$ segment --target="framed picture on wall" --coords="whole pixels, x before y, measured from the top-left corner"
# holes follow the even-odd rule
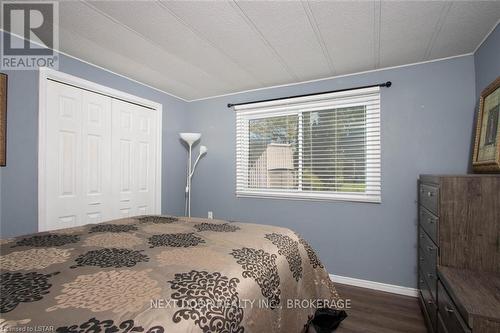
[[[6,137],[7,105],[7,75],[0,72],[0,166],[6,166]]]
[[[477,119],[476,135],[475,140],[473,160],[473,169],[477,172],[485,172],[500,173],[500,77],[499,77],[486,88],[481,93],[479,104],[479,111]]]

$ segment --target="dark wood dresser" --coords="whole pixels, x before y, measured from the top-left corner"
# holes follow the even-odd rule
[[[472,332],[477,333],[500,333],[500,175],[466,175],[454,176],[420,175],[418,188],[419,192],[418,261],[418,284],[420,304],[429,332],[450,333]]]

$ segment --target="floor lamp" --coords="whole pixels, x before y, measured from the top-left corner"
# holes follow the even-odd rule
[[[207,147],[202,145],[200,148],[199,154],[193,166],[192,163],[192,145],[202,138],[200,133],[180,133],[181,139],[188,145],[189,149],[189,154],[188,159],[186,183],[185,194],[185,215],[191,218],[191,180],[194,173],[196,167],[202,155],[207,154]]]

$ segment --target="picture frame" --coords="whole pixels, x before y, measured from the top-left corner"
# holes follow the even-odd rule
[[[474,172],[485,173],[500,173],[500,76],[484,89],[480,96],[479,106],[475,138],[474,150],[472,163]]]
[[[6,166],[6,153],[7,145],[6,147],[7,133],[7,82],[8,84],[7,78],[7,74],[0,73],[0,167]]]

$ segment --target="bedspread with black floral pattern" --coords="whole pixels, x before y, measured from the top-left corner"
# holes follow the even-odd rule
[[[166,216],[147,215],[5,239],[0,242],[0,327],[13,331],[51,333],[168,333],[197,332],[207,333],[300,332],[308,318],[315,310],[313,301],[329,299],[333,303],[339,297],[317,254],[309,244],[297,234],[286,228],[228,221]]]

